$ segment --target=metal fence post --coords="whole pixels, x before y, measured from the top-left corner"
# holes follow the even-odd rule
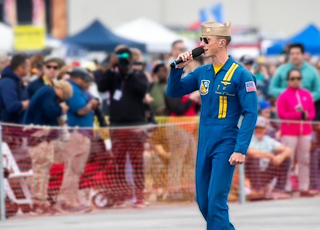
[[[240,204],[245,204],[246,200],[245,187],[245,171],[244,164],[240,164],[239,166],[238,164],[239,170],[239,198]]]
[[[3,165],[2,140],[2,125],[0,122],[0,221],[2,221],[6,220],[5,209],[5,197],[4,180]]]

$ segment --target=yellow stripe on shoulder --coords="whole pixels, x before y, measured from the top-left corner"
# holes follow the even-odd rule
[[[234,63],[233,63],[229,69],[224,77],[223,81],[226,82],[231,81],[232,78],[235,71],[239,66],[238,64]]]

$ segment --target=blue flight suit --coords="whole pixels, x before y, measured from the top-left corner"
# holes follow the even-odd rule
[[[255,85],[255,77],[248,71],[229,57],[227,61],[217,74],[215,74],[212,64],[199,67],[193,72],[181,79],[183,69],[172,69],[168,80],[167,93],[168,97],[180,97],[188,94],[196,90],[200,91],[202,104],[201,110],[196,171],[196,199],[200,210],[207,222],[207,230],[219,230],[234,229],[233,225],[229,222],[228,208],[227,201],[235,166],[230,165],[229,160],[230,156],[235,152],[246,154],[255,127],[257,116],[257,95]],[[244,116],[240,130],[238,126],[240,115]]]

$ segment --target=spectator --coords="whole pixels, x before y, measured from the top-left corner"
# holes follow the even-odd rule
[[[178,58],[178,55],[186,51],[187,49],[183,41],[184,40],[177,40],[173,42],[171,46],[171,54],[170,59],[169,57],[167,64],[169,68],[169,66],[170,64]]]
[[[297,160],[300,195],[308,197],[315,195],[309,189],[310,155],[312,127],[310,122],[305,123],[304,121],[312,121],[315,115],[315,109],[311,93],[305,89],[301,89],[301,80],[304,78],[299,69],[293,69],[288,71],[287,76],[287,81],[288,87],[285,91],[281,93],[278,99],[277,104],[278,115],[280,119],[287,120],[292,120],[282,122],[281,127],[281,141],[284,145],[289,147],[295,155]],[[290,173],[294,168],[294,155],[291,156],[291,169],[288,173],[287,190],[292,190],[289,178]]]
[[[142,71],[132,71],[132,54],[129,48],[122,47],[118,49],[111,59],[111,64],[112,68],[106,71],[98,86],[99,91],[103,93],[109,91],[111,100],[110,103],[110,126],[134,126],[146,124],[145,111],[143,100],[147,92],[148,86],[148,79]],[[144,142],[145,136],[144,129],[140,128],[128,128],[126,129],[118,129],[112,130],[111,135],[113,150],[118,171],[116,172],[117,176],[117,191],[116,204],[121,206],[124,205],[126,199],[130,199],[132,189],[126,181],[125,175],[126,155],[128,153],[132,164],[134,177],[134,191],[136,198],[136,202],[133,207],[145,207],[144,196],[144,171],[143,160]]]
[[[145,107],[145,115],[148,123],[154,124],[156,123],[153,112],[150,105],[153,101],[154,100],[151,96],[150,94],[150,90],[152,85],[152,78],[149,72],[145,71],[146,65],[146,64],[143,60],[142,54],[140,50],[135,48],[131,48],[132,58],[132,70],[135,71],[140,71],[144,73],[147,78],[149,83],[148,86],[148,90],[146,94],[144,99]]]
[[[270,137],[275,138],[273,139],[278,139],[277,136],[277,130],[271,124],[270,126],[269,120],[271,117],[271,106],[269,102],[265,101],[259,101],[258,104],[258,112],[259,116],[264,117],[268,122],[268,126],[265,128],[267,129],[266,134]]]
[[[90,138],[91,130],[81,130],[84,127],[89,128],[93,127],[94,110],[100,105],[97,99],[89,99],[86,92],[93,81],[93,79],[86,70],[76,67],[69,73],[70,77],[69,81],[73,90],[73,96],[66,101],[69,108],[67,115],[67,122],[69,127],[79,127],[80,130],[74,129],[71,133],[66,149],[66,153],[63,184],[62,184],[58,198],[58,201],[62,210],[73,212],[86,212],[91,210],[90,208],[82,204],[78,191],[79,189],[79,181],[85,167],[90,151],[90,147],[91,143]],[[73,186],[69,186],[71,182]]]
[[[28,89],[29,98],[33,98],[32,97],[37,90],[46,85],[52,86],[53,85],[53,81],[57,76],[61,67],[63,66],[63,62],[61,59],[54,57],[48,56],[44,59],[42,69],[43,67],[43,75],[36,80],[30,83],[28,86],[27,91]]]
[[[168,200],[190,199],[194,199],[195,192],[191,182],[194,178],[190,177],[190,175],[194,175],[196,148],[194,136],[198,126],[191,124],[186,125],[176,125],[168,126],[166,130],[169,147],[169,152],[173,153],[170,161],[168,183],[168,187],[171,188],[168,195]],[[186,95],[181,98],[171,98],[166,95],[165,97],[166,103],[166,114],[173,118],[168,120],[170,122],[177,122],[173,117],[185,116],[190,117],[195,117],[199,109],[200,99],[200,95],[199,91],[195,91],[190,94]]]
[[[152,171],[153,171],[152,175],[154,179],[153,187],[156,191],[157,199],[159,201],[167,199],[168,193],[168,177],[170,162],[172,155],[169,151],[169,149],[165,126],[158,126],[152,134],[151,141],[151,145],[154,152],[156,156],[152,158]]]
[[[0,101],[1,121],[4,122],[20,124],[22,121],[24,113],[29,104],[28,95],[26,90],[21,79],[29,74],[30,64],[30,60],[26,54],[21,53],[14,55],[9,66],[5,67],[1,74],[0,87]]]
[[[30,61],[31,63],[31,69],[29,82],[36,80],[43,75],[43,65],[44,57],[42,55],[38,54],[32,56]]]
[[[253,73],[254,71],[253,67],[254,63],[254,59],[251,57],[247,55],[245,55],[241,57],[239,61],[240,61],[241,65],[242,63],[244,67],[249,71]]]
[[[316,70],[317,69],[319,75],[320,77],[320,60],[318,60],[315,65]]]
[[[319,75],[316,69],[308,63],[304,61],[304,46],[301,44],[291,44],[288,49],[289,51],[289,58],[290,62],[279,67],[273,77],[269,89],[269,94],[274,97],[278,97],[282,92],[286,90],[288,84],[287,77],[289,71],[293,69],[299,69],[303,75],[301,86],[311,92],[314,102],[318,102],[320,98],[320,82]],[[320,105],[318,109],[316,114],[320,114]]]
[[[153,99],[153,101],[151,104],[152,111],[153,111],[155,115],[160,116],[164,116],[165,114],[165,106],[166,108],[165,101],[165,94],[167,85],[168,71],[168,70],[165,64],[157,64],[153,69],[152,73],[153,77],[153,83],[151,89],[150,94]]]
[[[271,79],[271,77],[272,79],[277,69],[277,65],[274,63],[269,63],[268,67],[267,68],[268,75],[270,76],[270,81]]]
[[[258,57],[256,63],[256,67],[255,74],[257,81],[263,82],[268,79],[269,79],[269,78],[266,66],[266,61],[264,57],[263,56],[259,56],[261,57]]]
[[[44,129],[37,129],[33,128],[27,131],[29,138],[29,152],[32,162],[33,175],[31,185],[31,190],[33,205],[31,212],[37,214],[42,214],[49,213],[53,214],[55,210],[51,208],[48,199],[48,186],[50,175],[50,169],[53,162],[55,152],[60,154],[63,148],[63,143],[57,140],[57,133],[53,130],[48,132]],[[29,124],[47,126],[58,126],[59,117],[67,112],[68,106],[64,103],[60,103],[65,101],[72,96],[72,86],[67,82],[62,81],[54,84],[54,87],[45,86],[36,92],[31,100],[30,105],[27,110],[24,117],[24,124]],[[68,186],[70,187],[70,181]]]
[[[7,53],[1,51],[0,54],[0,80],[1,78],[1,74],[4,68],[10,64],[10,61],[8,56]]]
[[[247,152],[247,157],[245,165],[246,169],[246,174],[250,181],[252,191],[249,197],[254,198],[260,197],[265,198],[269,197],[274,198],[286,198],[290,197],[286,194],[284,189],[287,181],[287,172],[290,162],[291,151],[290,149],[274,139],[266,135],[268,122],[264,117],[259,116],[257,120],[256,127]],[[271,192],[268,186],[274,178],[277,178],[277,183],[275,189]]]

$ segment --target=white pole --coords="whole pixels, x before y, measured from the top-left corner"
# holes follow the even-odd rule
[[[237,165],[239,166],[239,198],[240,204],[245,204],[246,200],[245,187],[245,171],[244,164]]]

